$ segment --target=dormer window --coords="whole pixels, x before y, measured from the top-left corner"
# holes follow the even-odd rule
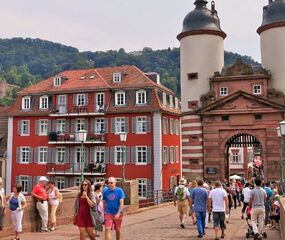
[[[173,96],[171,95],[169,95],[169,103],[171,108],[175,107],[174,106],[173,100]]]
[[[116,83],[120,83],[122,79],[122,73],[120,72],[115,72],[117,73],[113,73],[113,82]]]
[[[253,85],[253,94],[258,95],[260,95],[262,93],[261,89],[261,85]]]
[[[228,94],[228,88],[226,87],[221,87],[220,90],[220,96],[227,96]]]
[[[125,105],[125,100],[126,102],[125,96],[125,92],[123,91],[118,91],[120,92],[116,92],[115,95],[115,105],[117,106],[121,106]]]
[[[59,86],[62,84],[62,80],[61,77],[57,76],[55,77],[54,78],[54,86]]]
[[[41,96],[40,99],[40,104],[39,108],[42,109],[48,109],[48,105],[49,105],[48,101],[48,99],[49,101],[48,96]]]
[[[22,100],[22,110],[30,110],[31,108],[31,97],[29,96],[25,96],[27,97],[23,97]]]
[[[163,92],[163,105],[166,106],[167,104],[167,98],[166,100],[167,96],[165,92]]]
[[[145,104],[147,103],[146,98],[146,91],[144,90],[140,90],[136,92],[136,104],[139,105]]]

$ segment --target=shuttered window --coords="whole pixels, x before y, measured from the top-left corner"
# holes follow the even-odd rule
[[[16,177],[16,182],[20,185],[22,186],[22,192],[23,194],[27,194],[31,192],[32,190],[32,177],[30,176],[21,175]]]
[[[138,194],[139,198],[141,198],[146,199],[147,197],[147,190],[148,192],[147,185],[147,179],[143,178],[139,178],[138,180],[137,178],[138,184]]]
[[[28,120],[20,120],[22,121],[18,121],[18,134],[22,136],[29,136],[30,134],[30,121]]]
[[[136,164],[147,164],[147,147],[145,146],[137,146],[136,149]]]
[[[167,146],[163,146],[163,154],[162,152],[163,160],[163,164],[168,164],[169,163],[168,148]]]
[[[21,147],[20,150],[20,163],[29,163],[30,161],[30,147]]]
[[[66,158],[66,148],[64,147],[59,147],[55,149],[57,150],[56,154],[56,163],[58,164],[62,164],[66,162],[65,160]]]

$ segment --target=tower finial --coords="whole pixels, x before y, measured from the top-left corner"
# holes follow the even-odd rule
[[[195,0],[194,5],[196,5],[196,8],[199,8],[206,7],[206,6],[208,2],[209,1],[203,0]]]

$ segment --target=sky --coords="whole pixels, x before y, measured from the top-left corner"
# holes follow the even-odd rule
[[[194,0],[0,0],[0,38],[24,37],[39,38],[56,42],[75,47],[82,51],[103,51],[112,49],[116,50],[123,48],[127,51],[141,50],[144,46],[154,49],[161,49],[180,46],[176,37],[182,29],[183,18],[194,8]],[[216,0],[216,5],[222,28],[228,35],[225,41],[225,50],[253,57],[256,60],[260,61],[260,43],[259,36],[256,32],[262,21],[262,12],[263,6],[268,4],[268,0]]]

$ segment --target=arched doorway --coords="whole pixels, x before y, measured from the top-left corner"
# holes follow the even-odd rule
[[[225,176],[228,180],[231,175],[237,175],[247,178],[245,179],[250,179],[254,177],[264,178],[263,164],[264,154],[262,150],[262,146],[260,142],[256,137],[246,133],[238,133],[229,138],[225,146]]]

